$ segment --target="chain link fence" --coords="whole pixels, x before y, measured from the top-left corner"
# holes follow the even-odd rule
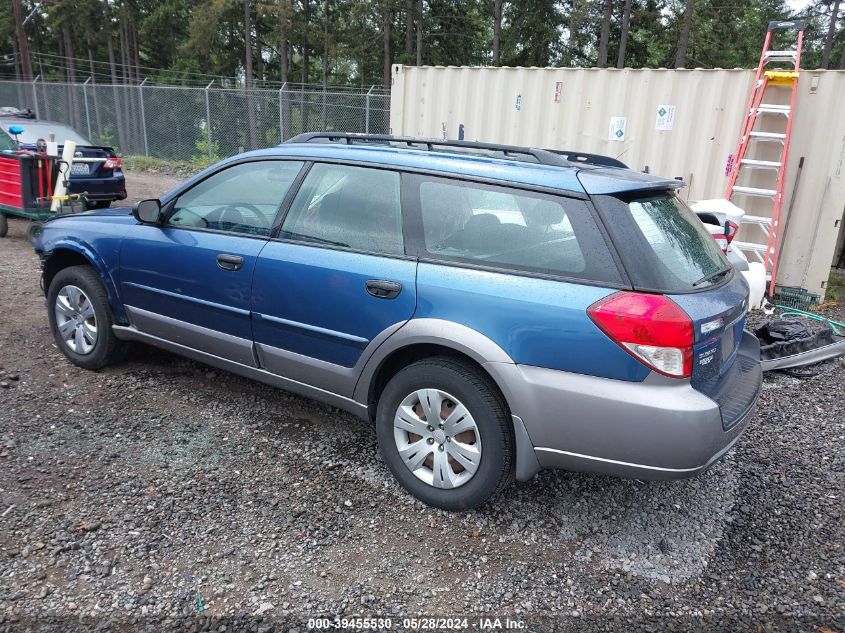
[[[0,81],[0,105],[31,109],[39,119],[68,124],[95,144],[113,146],[124,155],[146,155],[155,158],[207,163],[247,150],[271,146],[304,132],[327,131],[389,134],[390,91],[374,86],[364,90],[344,87],[284,84],[281,88],[231,89],[209,86],[204,88],[147,84],[138,84],[58,83],[37,80],[33,82]]]

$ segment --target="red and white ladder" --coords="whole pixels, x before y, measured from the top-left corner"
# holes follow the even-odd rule
[[[801,54],[806,23],[802,21],[778,21],[769,23],[765,40],[754,83],[745,113],[737,150],[729,159],[728,170],[728,181],[724,197],[729,200],[738,195],[772,199],[771,215],[767,217],[745,213],[741,223],[756,226],[755,232],[765,234],[765,242],[743,241],[734,241],[733,244],[745,252],[751,253],[765,266],[770,297],[774,291],[782,233],[782,216],[785,180],[792,127],[796,102]],[[773,187],[755,187],[737,184],[741,172],[746,170],[766,170],[777,175]],[[784,50],[771,50],[773,35],[777,31],[794,31],[798,34],[795,48]],[[789,104],[764,103],[764,96],[770,88],[790,89]],[[762,148],[771,142],[782,145],[777,160],[762,160],[747,156],[765,150]],[[758,124],[763,125],[762,115],[785,118],[785,130],[781,124],[777,131],[760,130]],[[792,67],[767,68],[771,63],[787,63]]]

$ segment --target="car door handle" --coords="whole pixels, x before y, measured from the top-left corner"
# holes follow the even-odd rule
[[[221,253],[216,256],[217,264],[221,269],[231,271],[236,271],[242,268],[244,261],[242,256]]]
[[[386,280],[368,280],[365,285],[368,293],[376,298],[391,299],[395,298],[400,294],[402,287],[400,283]]]

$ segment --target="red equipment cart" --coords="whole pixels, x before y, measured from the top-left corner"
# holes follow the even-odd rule
[[[5,237],[8,229],[7,216],[15,216],[31,220],[29,232],[37,231],[43,221],[55,215],[51,210],[52,194],[56,180],[59,176],[59,158],[29,153],[0,152],[0,237]]]

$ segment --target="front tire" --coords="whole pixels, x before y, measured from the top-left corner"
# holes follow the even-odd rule
[[[451,357],[433,357],[416,362],[399,371],[387,384],[378,402],[376,423],[378,440],[383,459],[400,484],[414,496],[429,505],[449,511],[465,510],[480,506],[501,492],[512,479],[514,460],[514,440],[511,420],[502,397],[489,377],[468,362]]]
[[[0,238],[6,237],[8,230],[8,221],[6,216],[4,213],[0,213]]]
[[[93,370],[102,368],[120,360],[125,352],[126,344],[115,337],[112,330],[114,319],[104,286],[97,273],[90,266],[73,266],[59,271],[50,283],[47,295],[48,317],[55,342],[64,355],[77,366]]]

